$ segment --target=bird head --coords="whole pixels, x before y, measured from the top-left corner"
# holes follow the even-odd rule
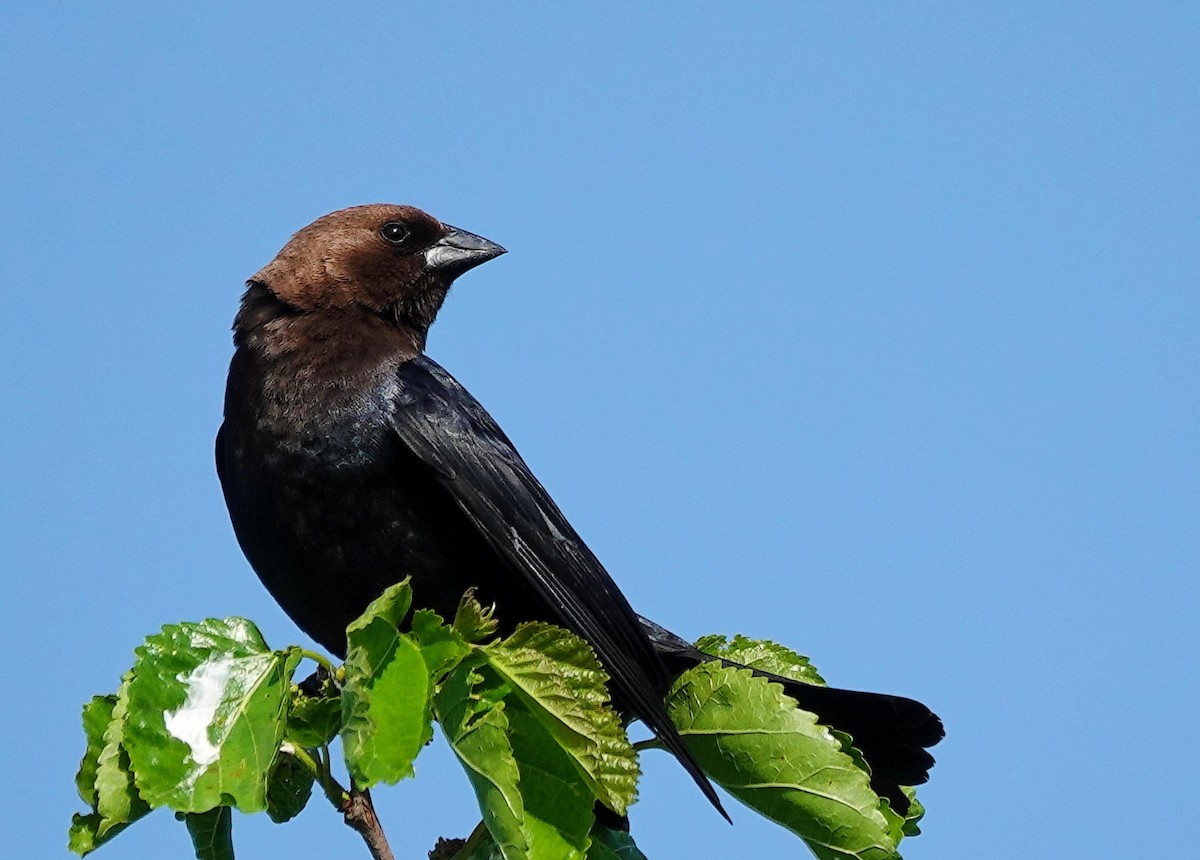
[[[506,252],[499,244],[444,223],[415,207],[385,204],[350,207],[324,216],[297,232],[272,261],[249,280],[263,285],[279,300],[301,312],[363,310],[384,316],[423,335],[437,314],[453,281],[464,272]]]

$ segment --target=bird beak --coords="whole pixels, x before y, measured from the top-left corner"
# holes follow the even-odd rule
[[[424,252],[426,272],[434,273],[450,281],[472,268],[507,252],[505,248],[480,236],[446,225],[447,232],[443,237]]]

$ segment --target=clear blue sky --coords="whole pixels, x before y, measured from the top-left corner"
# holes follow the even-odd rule
[[[0,346],[3,665],[7,855],[62,857],[81,742],[77,707],[91,694],[112,690],[141,638],[164,622],[234,614],[257,619],[273,646],[303,641],[240,557],[210,463],[241,282],[269,259],[292,231],[332,208],[372,201],[411,202],[511,249],[458,284],[432,335],[429,350],[487,405],[640,610],[687,635],[738,631],[776,638],[809,654],[834,683],[919,696],[943,714],[949,733],[923,797],[930,811],[910,858],[1191,856],[1195,851],[1198,683],[1200,212],[1200,15],[1195,4],[670,4],[542,4],[506,14],[493,4],[239,4],[52,4],[14,1],[0,11]],[[650,858],[805,856],[799,842],[736,805],[728,827],[665,756],[650,754],[632,824]],[[438,835],[464,835],[478,818],[465,778],[439,742],[418,761],[418,779],[378,795],[398,857],[422,857]],[[241,856],[366,856],[332,810],[317,802],[291,826],[236,817]],[[183,827],[159,812],[101,851],[108,858],[189,857]]]

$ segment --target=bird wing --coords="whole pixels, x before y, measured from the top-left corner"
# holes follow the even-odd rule
[[[402,444],[430,469],[495,553],[549,605],[558,617],[553,620],[587,640],[610,675],[617,694],[680,760],[712,803],[725,815],[715,792],[668,717],[662,700],[671,679],[628,601],[543,488],[495,421],[467,390],[435,362],[421,354],[400,366],[392,425]]]

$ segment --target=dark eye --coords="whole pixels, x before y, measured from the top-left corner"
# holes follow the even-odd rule
[[[404,223],[394,221],[385,223],[380,230],[380,236],[390,243],[398,245],[402,243],[409,237],[410,233],[408,228]]]

